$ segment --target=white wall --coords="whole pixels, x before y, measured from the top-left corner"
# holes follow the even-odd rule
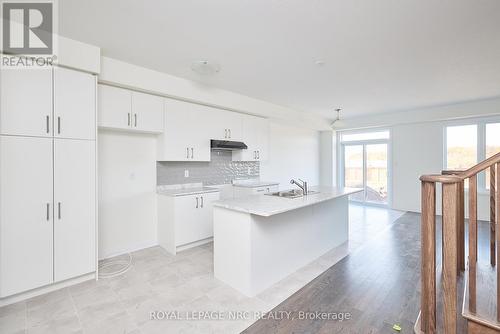
[[[289,182],[291,178],[300,178],[306,181],[312,186],[320,184],[319,169],[320,159],[319,154],[320,150],[319,133],[318,131],[295,127],[271,121],[270,126],[269,151],[269,160],[261,163],[260,171],[262,180],[279,181],[281,189],[294,188]]]
[[[391,131],[392,141],[392,189],[393,193],[392,200],[392,208],[407,211],[420,212],[420,184],[419,177],[424,174],[439,174],[443,168],[443,124],[439,122],[423,123],[394,126]]]
[[[320,164],[319,168],[320,178],[320,184],[323,186],[336,186],[336,179],[334,174],[336,161],[336,132],[329,130],[331,131],[320,131]]]
[[[474,123],[482,120],[499,121],[500,117],[471,117],[458,119],[449,113],[449,120],[440,120],[410,123],[406,122],[384,127],[391,129],[392,161],[392,208],[405,211],[420,212],[421,204],[421,185],[418,177],[424,174],[439,174],[444,168],[444,128],[448,125],[464,123]],[[489,220],[489,194],[483,189],[478,189],[478,219],[483,220]],[[462,115],[466,110],[479,110],[487,104],[492,108],[494,103],[490,100],[473,103],[469,102],[464,105],[454,105],[459,111],[456,115]],[[437,213],[441,215],[441,187],[437,186]],[[500,114],[500,102],[496,109]],[[448,111],[450,107],[441,107]],[[354,126],[359,123],[350,123]],[[466,217],[468,212],[466,205]],[[377,127],[381,124],[376,123]]]
[[[421,212],[421,184],[418,178],[424,174],[440,174],[444,166],[444,128],[451,123],[444,121],[399,125],[392,127],[392,135],[393,199],[392,208],[399,210],[417,212]],[[478,189],[478,219],[483,220],[489,220],[489,193],[482,189]],[[436,208],[437,214],[441,214],[441,186],[437,186],[437,195]],[[466,204],[465,214],[468,218],[468,208]],[[468,194],[466,190],[465,199],[467,202]],[[472,122],[478,119],[469,119]]]
[[[122,132],[100,131],[98,136],[99,194],[99,258],[104,258],[157,244],[156,164],[156,137],[152,135],[133,134]]]

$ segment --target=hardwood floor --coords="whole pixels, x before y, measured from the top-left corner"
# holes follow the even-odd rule
[[[275,312],[292,312],[290,318],[274,319],[261,319],[245,330],[245,333],[397,333],[392,328],[395,323],[401,327],[401,333],[411,333],[420,308],[420,214],[406,213],[375,239],[368,242],[362,247],[336,264],[275,308]],[[481,221],[478,225],[479,242],[478,258],[482,261],[489,261],[489,225]],[[342,321],[334,320],[298,319],[301,312],[350,313],[351,319]],[[441,242],[440,219],[437,219],[437,263],[440,264]],[[465,329],[465,321],[461,320],[459,324],[459,333]],[[458,302],[461,307],[461,296]]]

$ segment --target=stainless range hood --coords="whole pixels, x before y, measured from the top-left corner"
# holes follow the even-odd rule
[[[211,142],[211,148],[215,150],[238,150],[247,149],[248,147],[245,143],[237,141],[217,140],[212,139]]]

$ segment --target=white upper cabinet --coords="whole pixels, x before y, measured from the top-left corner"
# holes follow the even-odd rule
[[[266,161],[268,157],[269,126],[268,120],[263,118],[247,115],[243,115],[243,127],[242,140],[248,147],[248,149],[235,151],[233,153],[233,161]]]
[[[136,92],[132,92],[132,128],[142,131],[147,132],[159,133],[163,132],[164,128],[163,126],[164,114],[163,98],[153,95]]]
[[[152,133],[160,133],[164,130],[163,125],[164,121],[163,98],[156,96],[137,92],[125,89],[104,85],[99,85],[99,121],[98,123],[99,127],[123,130]]]
[[[95,103],[96,87],[95,77],[93,75],[64,68],[54,68],[54,75],[55,98],[54,103],[54,136],[60,138],[83,139],[94,140],[96,133],[95,127],[96,121]]]
[[[210,116],[207,126],[210,130],[210,139],[226,140],[235,141],[242,141],[242,115],[238,113],[227,111],[209,107],[203,107],[206,109]]]
[[[98,125],[101,127],[119,129],[130,129],[132,122],[132,110],[131,97],[132,99],[131,91],[115,87],[104,85],[98,85],[98,89],[99,95],[98,99],[99,103],[98,114]]]
[[[164,132],[159,138],[157,161],[210,161],[210,137],[207,125],[210,119],[210,114],[201,106],[196,104],[170,99],[165,99],[165,109]]]
[[[0,134],[50,137],[53,135],[52,130],[53,121],[52,114],[52,97],[53,93],[52,82],[52,69],[2,69],[0,73]]]

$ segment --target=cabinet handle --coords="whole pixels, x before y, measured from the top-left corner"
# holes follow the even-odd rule
[[[201,208],[203,208],[204,203],[204,199],[202,195],[201,197]]]
[[[131,114],[130,113],[126,114],[128,115],[128,126],[131,126]]]
[[[46,206],[46,220],[49,221],[50,219],[50,203],[47,203]]]
[[[61,217],[61,202],[58,202],[58,218],[60,221]]]
[[[189,160],[189,148],[186,148],[187,154],[186,156]]]
[[[191,158],[194,159],[194,150],[195,149],[191,148]]]
[[[46,117],[46,133],[50,133],[50,118],[48,114]]]
[[[196,197],[196,208],[200,207],[199,206],[199,199],[200,198]]]
[[[61,132],[61,117],[58,116],[57,120],[58,126],[57,124],[58,128],[58,134],[62,133]]]
[[[229,135],[230,140],[231,138],[231,129],[228,129]]]
[[[135,122],[134,126],[137,127],[137,114],[134,114],[134,124]]]

